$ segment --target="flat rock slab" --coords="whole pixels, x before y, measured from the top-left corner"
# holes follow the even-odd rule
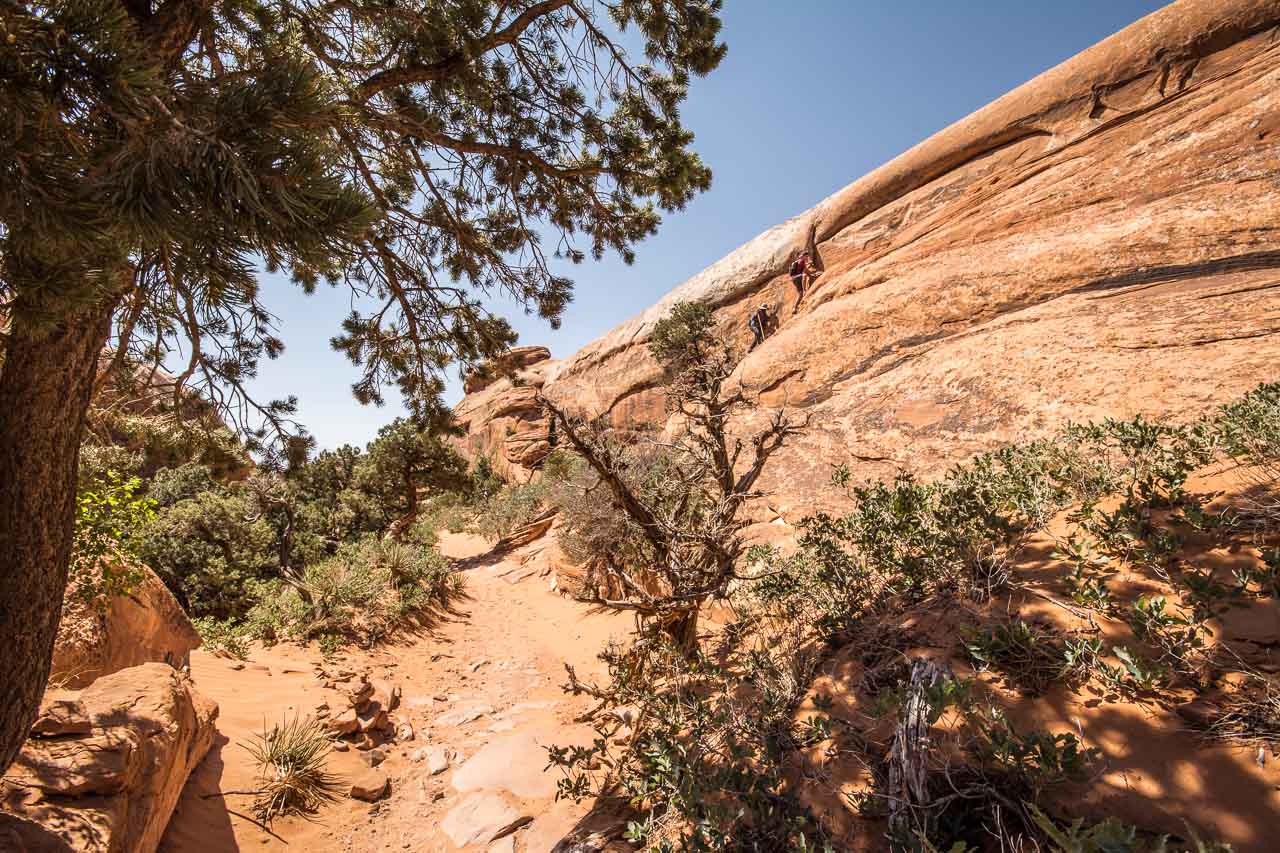
[[[440,827],[458,847],[491,842],[504,837],[532,821],[532,817],[524,814],[509,803],[501,795],[491,792],[480,792],[470,796],[452,808],[441,822]]]
[[[447,726],[459,726],[476,720],[493,712],[493,708],[489,705],[478,702],[471,702],[462,704],[435,718],[434,722],[438,725]]]
[[[547,751],[530,733],[518,733],[489,743],[454,772],[451,784],[460,792],[489,789],[502,789],[522,798],[553,798],[557,789],[555,776],[546,772]]]

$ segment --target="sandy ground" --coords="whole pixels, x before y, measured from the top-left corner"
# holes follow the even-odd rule
[[[579,822],[587,807],[555,800],[558,772],[547,769],[546,745],[587,741],[592,730],[572,721],[588,704],[561,691],[566,661],[587,677],[603,669],[595,656],[611,637],[621,637],[632,626],[629,617],[590,613],[581,605],[549,590],[549,578],[521,570],[521,552],[495,558],[477,537],[445,535],[441,550],[461,562],[467,577],[467,594],[433,624],[374,651],[350,651],[328,669],[366,670],[401,687],[403,697],[395,716],[413,723],[415,739],[383,747],[391,795],[373,806],[341,796],[310,819],[277,819],[268,829],[250,818],[253,787],[254,766],[244,745],[270,724],[297,714],[305,716],[326,700],[335,708],[337,694],[324,688],[315,671],[321,662],[318,651],[287,644],[255,650],[245,665],[198,651],[192,656],[192,673],[199,690],[220,704],[216,746],[190,779],[162,844],[164,853],[299,850],[310,851],[451,851],[459,849],[546,852]],[[473,810],[478,801],[491,808],[500,805],[532,821],[491,848],[488,842],[457,847],[440,825],[451,812]],[[346,781],[367,770],[360,751],[331,752],[329,769]],[[447,771],[432,776],[417,749],[444,746],[458,754]]]

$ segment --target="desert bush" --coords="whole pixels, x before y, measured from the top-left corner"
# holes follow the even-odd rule
[[[275,580],[254,587],[256,602],[246,617],[254,632],[268,641],[289,637],[304,640],[326,635],[340,635],[365,644],[384,639],[396,626],[434,605],[442,605],[461,592],[463,580],[436,551],[383,540],[370,539],[341,547],[335,556],[306,566],[299,577]]]
[[[964,645],[976,668],[982,670],[993,668],[1005,674],[1009,681],[1033,695],[1039,695],[1063,675],[1065,662],[1063,648],[1047,630],[1016,618],[1010,622],[966,631]]]
[[[1238,520],[1256,528],[1273,529],[1280,524],[1280,495],[1275,487],[1280,480],[1280,383],[1259,385],[1239,400],[1220,407],[1207,430],[1223,453],[1239,465],[1238,472],[1248,487],[1239,502]]]
[[[1110,651],[1120,663],[1118,667],[1099,661],[1097,672],[1100,681],[1107,688],[1117,693],[1136,700],[1159,693],[1167,684],[1169,672],[1167,667],[1123,646],[1116,646]]]
[[[77,472],[78,480],[78,492],[89,490],[112,474],[126,479],[140,475],[144,460],[139,453],[126,447],[87,443],[81,446]]]
[[[1171,843],[1168,836],[1146,833],[1113,817],[1094,823],[1088,823],[1081,817],[1065,825],[1057,823],[1034,804],[1025,805],[1038,829],[1044,834],[1049,853],[1173,853],[1178,850],[1193,853],[1230,853],[1230,846],[1200,839],[1195,833],[1189,831],[1190,841],[1184,844]]]
[[[890,849],[912,851],[985,849],[985,841],[993,837],[1015,842],[1010,849],[1028,849],[1037,835],[1024,803],[1039,803],[1049,789],[1085,778],[1099,752],[1084,748],[1074,734],[1016,729],[1000,709],[981,701],[970,683],[956,679],[943,664],[919,658],[905,671],[894,693],[900,697],[893,741],[884,760],[871,763],[876,788],[861,800],[866,814],[888,813]]]
[[[477,533],[490,541],[497,541],[536,518],[542,510],[549,492],[549,484],[543,479],[525,484],[509,484],[493,494],[479,506],[473,526]]]
[[[648,350],[662,369],[665,407],[680,425],[670,439],[622,435],[600,419],[587,421],[570,416],[549,399],[538,398],[571,449],[599,481],[599,493],[627,517],[627,530],[640,534],[613,542],[595,539],[578,524],[578,540],[594,551],[595,590],[583,590],[584,599],[607,608],[634,612],[644,633],[662,633],[690,652],[699,643],[698,626],[701,610],[708,601],[726,598],[747,547],[741,533],[747,522],[739,516],[747,501],[761,496],[756,484],[769,458],[808,424],[794,424],[785,412],[775,409],[750,436],[730,436],[729,423],[734,413],[752,406],[748,388],[730,383],[739,357],[732,344],[717,332],[715,318],[707,304],[681,302],[652,327]]]
[[[324,726],[313,717],[301,718],[295,716],[258,735],[246,747],[257,766],[257,782],[253,810],[258,819],[268,823],[280,815],[313,813],[326,803],[335,801],[338,779],[326,770],[326,760],[331,748],[330,735]]]
[[[196,463],[189,463],[176,467],[158,469],[147,485],[147,493],[160,509],[168,508],[183,500],[191,499],[203,492],[218,490],[219,486],[214,480],[207,466]]]
[[[157,572],[192,616],[209,616],[218,619],[242,619],[254,602],[250,594],[250,582],[265,580],[278,574],[279,554],[276,533],[267,520],[258,515],[248,495],[238,488],[220,488],[201,492],[163,508],[139,533],[138,552],[143,561]]]
[[[74,543],[69,570],[69,582],[74,585],[78,596],[86,602],[102,602],[106,597],[129,593],[142,578],[142,571],[130,558],[139,554],[139,537],[154,515],[154,503],[140,494],[142,484],[139,478],[124,478],[109,470],[100,478],[77,494]]]
[[[1160,653],[1159,664],[1196,683],[1202,682],[1208,677],[1210,668],[1205,637],[1213,632],[1194,614],[1185,616],[1170,609],[1164,596],[1143,596],[1132,602],[1127,620],[1137,639],[1158,649]]]
[[[1087,776],[1090,765],[1101,756],[1100,750],[1084,748],[1074,733],[1053,734],[1042,730],[1019,731],[1000,710],[992,706],[979,706],[967,715],[974,737],[970,749],[977,755],[984,772],[997,776],[999,789],[1006,795],[1013,793],[1030,802],[1038,802],[1045,789],[1068,782],[1081,780]]]
[[[218,620],[207,616],[192,619],[192,624],[200,635],[204,649],[218,656],[246,660],[249,653],[250,630],[244,624],[229,620]]]
[[[637,814],[627,825],[626,839],[653,851],[823,850],[821,829],[790,795],[784,774],[785,758],[821,726],[798,730],[791,716],[812,673],[794,657],[753,646],[723,663],[656,639],[642,638],[629,647],[610,647],[601,657],[608,664],[610,682],[604,689],[578,682],[570,670],[572,689],[598,696],[606,706],[627,709],[626,713],[606,715],[597,722],[597,737],[589,746],[549,747],[550,761],[565,772],[559,795],[575,799],[605,796],[624,799]]]
[[[561,522],[557,541],[568,558],[583,569],[582,589],[577,592],[584,597],[623,598],[626,592],[612,578],[625,567],[630,567],[639,579],[645,575],[643,568],[657,559],[652,544],[638,523],[619,504],[607,483],[578,456],[558,452],[547,480],[549,487],[548,500],[560,510]],[[698,498],[685,489],[671,456],[651,444],[633,442],[620,435],[600,439],[612,442],[611,452],[627,472],[629,486],[649,504],[662,507],[669,512],[677,501],[695,502]],[[694,513],[697,508],[690,503],[687,509]]]
[[[1222,406],[1211,420],[1213,436],[1216,445],[1222,452],[1242,465],[1259,468],[1267,480],[1272,483],[1280,479],[1280,383],[1261,384],[1236,401]]]

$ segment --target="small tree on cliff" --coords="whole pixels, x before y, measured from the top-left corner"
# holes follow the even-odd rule
[[[612,432],[599,422],[583,423],[549,401],[543,401],[573,450],[579,454],[599,482],[582,485],[583,491],[603,488],[626,522],[619,527],[630,532],[609,543],[597,541],[592,569],[600,575],[596,589],[585,598],[608,608],[633,611],[641,617],[648,635],[664,634],[685,652],[696,648],[699,612],[707,601],[724,596],[746,547],[740,533],[747,523],[740,515],[746,501],[762,495],[755,486],[770,456],[804,426],[793,424],[781,410],[773,411],[766,426],[745,438],[730,438],[729,430],[732,414],[751,404],[742,387],[726,387],[739,358],[731,345],[716,334],[714,317],[702,303],[679,303],[653,330],[648,348],[663,370],[667,412],[677,417],[679,433],[672,441],[641,441]]]
[[[102,348],[109,340],[117,359],[175,369],[175,405],[184,387],[195,385],[247,433],[259,452],[294,459],[306,446],[292,421],[292,401],[258,402],[244,389],[261,359],[281,352],[257,270],[287,270],[306,291],[323,282],[351,288],[357,304],[333,342],[364,369],[354,393],[363,401],[378,401],[385,386],[396,383],[418,415],[437,404],[442,369],[500,353],[514,339],[509,325],[487,313],[478,297],[497,289],[554,323],[570,296],[571,282],[550,270],[550,251],[575,261],[613,249],[630,260],[634,243],[655,231],[661,209],[678,209],[711,181],[678,114],[691,76],[710,72],[721,59],[719,0],[215,0],[0,0],[0,345],[0,669],[0,769],[8,766],[28,731],[46,681],[71,546],[78,448]],[[612,33],[636,29],[648,64],[635,64]]]

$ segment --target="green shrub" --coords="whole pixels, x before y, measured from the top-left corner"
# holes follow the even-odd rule
[[[656,640],[641,640],[629,647],[612,647],[600,656],[609,666],[610,681],[602,694],[611,706],[632,708],[624,721],[612,714],[597,721],[597,737],[589,746],[549,747],[550,763],[563,769],[559,796],[583,801],[604,794],[621,797],[635,808],[638,817],[628,822],[625,838],[649,851],[823,850],[821,828],[790,794],[785,773],[787,755],[800,745],[829,734],[829,722],[824,719],[797,728],[791,717],[811,674],[796,658],[759,648],[745,650],[729,665],[711,660],[696,650],[692,659],[683,651]],[[620,742],[616,736],[624,724],[630,728],[628,741]],[[581,687],[571,673],[571,684]]]
[[[1259,467],[1266,483],[1273,483],[1280,479],[1280,382],[1260,385],[1235,402],[1222,406],[1211,420],[1207,431],[1221,451],[1242,465]]]
[[[543,479],[523,485],[507,485],[480,505],[474,525],[476,532],[489,541],[497,541],[536,518],[541,512],[549,492],[549,484]]]
[[[279,553],[276,532],[268,521],[256,512],[255,506],[243,489],[218,489],[198,493],[164,508],[139,532],[138,555],[158,573],[192,616],[209,616],[219,619],[243,619],[252,605],[251,582],[265,580],[279,573]]]
[[[193,625],[201,637],[203,647],[215,655],[243,660],[248,658],[250,633],[246,625],[229,620],[218,620],[211,617],[199,617],[192,620]]]
[[[1036,825],[1044,834],[1052,846],[1047,849],[1053,853],[1171,853],[1175,850],[1189,850],[1198,853],[1230,853],[1230,846],[1215,842],[1204,842],[1192,832],[1190,844],[1171,847],[1168,836],[1144,833],[1114,817],[1088,825],[1082,817],[1066,825],[1059,825],[1033,803],[1027,803],[1026,807]]]
[[[976,668],[981,670],[993,668],[1005,674],[1010,682],[1035,695],[1040,694],[1063,675],[1065,660],[1062,648],[1048,631],[1018,619],[1009,622],[965,633],[965,647]]]
[[[1071,733],[1052,734],[1043,730],[1018,731],[999,709],[984,706],[970,714],[969,719],[976,737],[973,748],[985,770],[1001,777],[1000,788],[1019,792],[1031,801],[1038,801],[1042,792],[1048,787],[1085,778],[1090,765],[1101,756],[1100,750],[1083,747],[1076,735]]]
[[[384,639],[396,626],[431,606],[445,604],[462,590],[462,576],[452,571],[445,559],[434,550],[373,539],[342,547],[335,556],[307,566],[297,579],[272,581],[253,588],[257,601],[246,617],[255,634],[268,641],[289,638],[304,640],[327,635],[340,635],[365,644]]]
[[[154,516],[154,502],[139,495],[142,484],[139,478],[124,478],[109,470],[99,479],[77,495],[75,534],[68,576],[80,598],[87,602],[101,602],[107,597],[129,593],[143,577],[143,571],[130,559],[137,555],[140,534]]]

